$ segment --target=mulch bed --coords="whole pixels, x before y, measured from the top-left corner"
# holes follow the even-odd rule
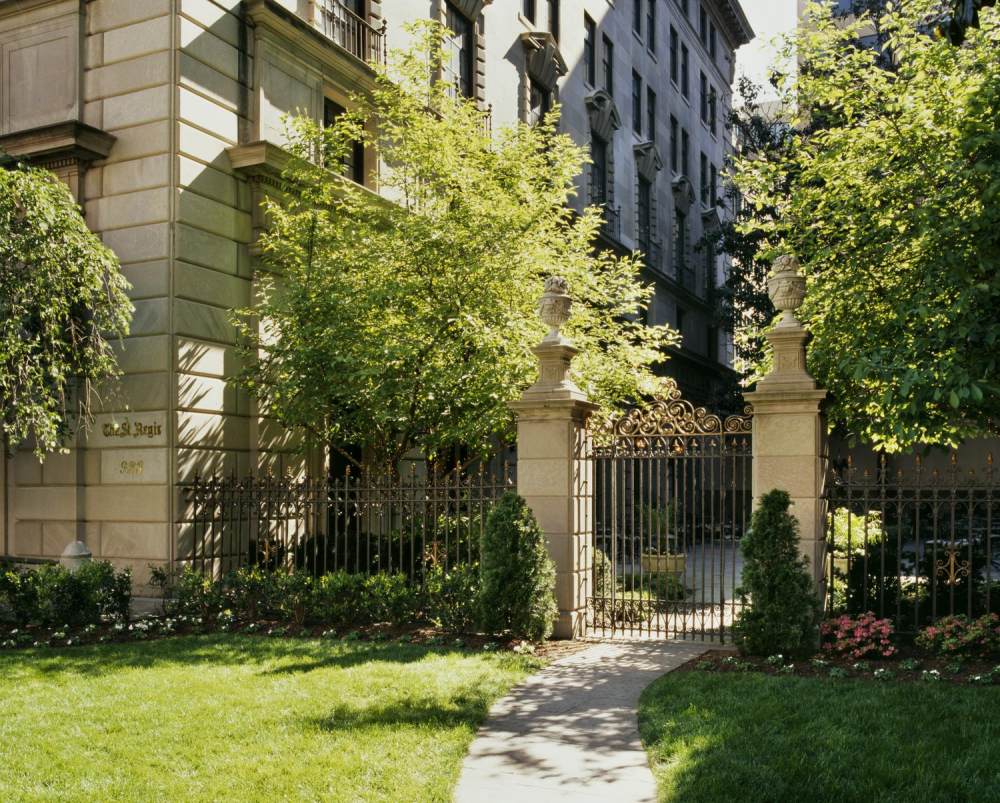
[[[319,625],[302,627],[275,620],[261,620],[249,623],[205,624],[196,617],[180,616],[170,617],[149,616],[136,619],[126,625],[109,623],[93,626],[66,628],[45,628],[34,626],[16,628],[0,624],[0,652],[35,647],[68,647],[93,644],[145,641],[179,635],[207,634],[223,632],[270,637],[343,639],[357,641],[412,643],[418,645],[451,647],[475,651],[496,650],[531,654],[548,661],[584,649],[587,645],[579,642],[549,641],[538,644],[495,638],[480,634],[463,634],[447,633],[426,625],[413,624],[403,626],[383,624],[337,629]]]
[[[936,657],[911,649],[903,649],[891,658],[858,658],[820,653],[805,658],[741,656],[729,650],[711,650],[679,667],[677,672],[706,671],[724,673],[754,672],[772,675],[829,678],[851,678],[876,682],[938,682],[962,685],[1000,685],[1000,655],[989,658],[968,656]]]

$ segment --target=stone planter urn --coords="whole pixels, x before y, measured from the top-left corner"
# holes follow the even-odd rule
[[[641,555],[641,567],[644,573],[655,574],[671,575],[678,579],[684,575],[686,568],[686,554],[662,554],[649,552]]]
[[[768,293],[776,309],[782,311],[782,317],[778,324],[778,327],[799,326],[794,312],[803,304],[806,288],[806,282],[805,277],[801,275],[797,259],[792,255],[781,255],[775,261],[767,281]]]
[[[567,281],[563,277],[551,276],[545,280],[544,292],[539,301],[539,318],[549,327],[549,331],[542,343],[555,342],[561,342],[560,330],[569,318],[572,304],[572,300],[569,294]]]

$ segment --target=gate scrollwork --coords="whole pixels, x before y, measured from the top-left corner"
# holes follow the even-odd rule
[[[752,429],[752,412],[749,405],[744,408],[744,413],[722,417],[710,412],[705,407],[697,407],[683,398],[675,380],[665,379],[661,395],[645,406],[631,408],[621,415],[606,421],[594,435],[596,445],[608,445],[616,441],[676,436],[701,435],[751,434]]]

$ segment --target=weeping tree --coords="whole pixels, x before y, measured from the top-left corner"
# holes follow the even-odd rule
[[[2,430],[5,451],[29,441],[40,459],[47,453],[63,448],[76,427],[88,424],[97,387],[120,374],[112,341],[127,334],[133,308],[127,296],[128,284],[120,271],[117,257],[88,229],[68,188],[48,171],[20,166],[0,172],[0,403],[3,411]]]
[[[937,0],[913,0],[877,13],[892,57],[892,69],[879,69],[879,53],[855,45],[867,22],[863,16],[850,26],[832,17],[829,5],[814,4],[792,41],[801,69],[779,82],[785,107],[798,110],[789,146],[762,157],[736,160],[736,183],[757,208],[773,207],[774,214],[747,220],[744,228],[760,237],[759,257],[766,260],[783,251],[796,252],[807,274],[808,290],[800,315],[814,334],[807,353],[810,371],[833,395],[828,416],[846,431],[891,452],[924,442],[951,445],[983,432],[1000,414],[1000,319],[996,314],[1000,293],[1000,14],[994,7],[980,10],[978,27],[967,28],[963,45],[957,46],[936,27],[941,14]]]
[[[284,197],[267,205],[270,227],[262,237],[263,265],[258,303],[236,315],[251,360],[241,380],[261,402],[264,412],[319,446],[329,446],[353,460],[349,447],[360,447],[365,469],[390,470],[414,447],[431,457],[459,444],[484,454],[498,438],[510,438],[514,423],[506,404],[534,379],[537,364],[532,349],[545,333],[535,311],[546,275],[566,277],[576,304],[565,331],[581,351],[574,363],[575,380],[606,412],[653,391],[658,383],[651,368],[678,339],[670,328],[641,323],[652,290],[640,282],[640,265],[632,257],[618,258],[593,248],[601,217],[596,207],[575,215],[568,203],[586,158],[583,150],[557,131],[557,111],[537,125],[515,125],[490,132],[482,113],[444,81],[427,81],[443,70],[445,30],[429,22],[414,28],[414,48],[393,54],[370,94],[354,99],[355,110],[327,128],[305,118],[289,120]],[[380,155],[380,197],[338,175],[359,141]]]

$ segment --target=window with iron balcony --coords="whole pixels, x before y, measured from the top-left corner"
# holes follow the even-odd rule
[[[386,24],[384,20],[378,29],[368,22],[367,0],[316,0],[315,11],[320,29],[331,40],[359,59],[371,64],[383,64],[386,58]]]
[[[446,2],[446,24],[452,33],[445,42],[445,56],[443,68],[444,78],[461,97],[475,98],[474,62],[475,58],[475,35],[473,21],[469,19],[450,2]]]

